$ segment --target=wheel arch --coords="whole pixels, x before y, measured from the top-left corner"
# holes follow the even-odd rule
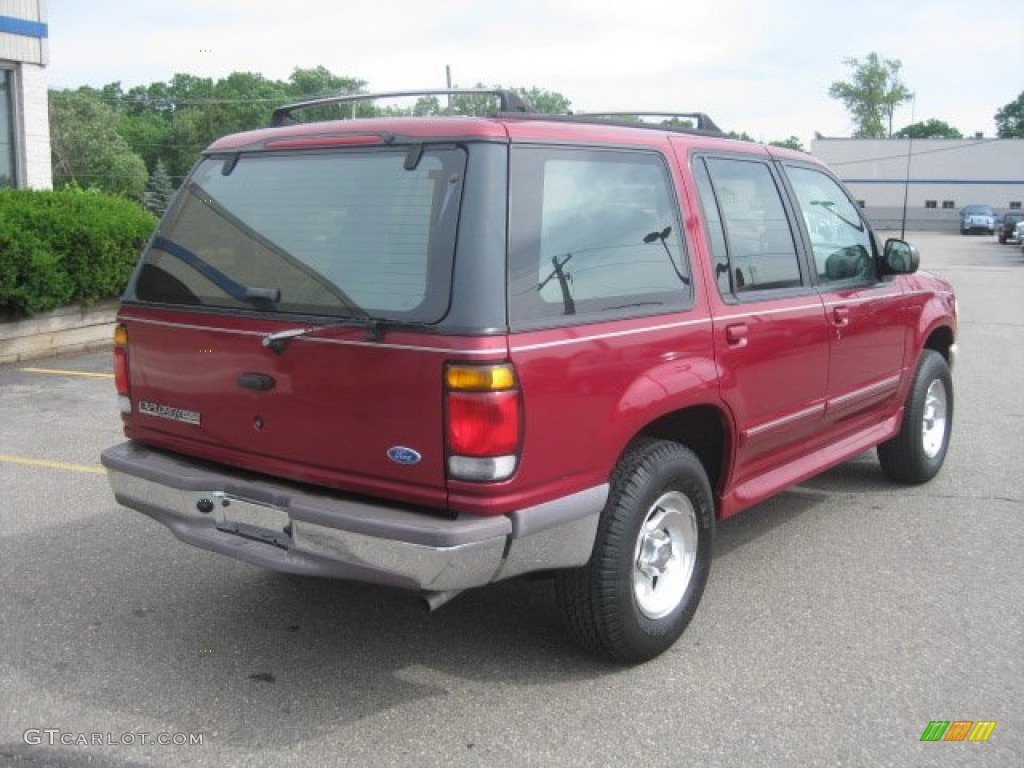
[[[638,432],[624,449],[622,455],[626,454],[637,440],[648,438],[667,440],[681,444],[693,451],[701,463],[708,478],[712,491],[716,498],[720,497],[726,480],[733,447],[728,417],[719,407],[710,404],[688,406],[666,414],[647,424]],[[716,517],[720,514],[717,508]]]
[[[946,325],[941,325],[931,330],[925,339],[922,349],[929,349],[937,352],[945,358],[948,364],[952,365],[952,350],[954,342],[954,334],[952,328]]]

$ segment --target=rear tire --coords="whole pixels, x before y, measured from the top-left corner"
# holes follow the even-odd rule
[[[665,651],[679,638],[697,609],[710,569],[714,511],[712,492],[704,469],[694,452],[674,442],[644,439],[629,449],[613,474],[610,495],[600,521],[590,562],[581,568],[560,572],[556,579],[556,593],[568,631],[584,648],[620,662],[637,663],[648,660]]]
[[[952,430],[954,403],[951,374],[945,358],[937,352],[927,349],[922,352],[906,403],[900,432],[892,439],[879,445],[877,451],[882,470],[892,481],[910,484],[919,484],[931,480],[941,468],[947,452]]]

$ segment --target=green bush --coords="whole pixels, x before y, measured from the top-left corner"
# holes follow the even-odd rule
[[[0,315],[20,317],[70,304],[87,304],[121,294],[141,251],[158,220],[136,202],[96,191],[69,188],[56,191],[0,189]]]

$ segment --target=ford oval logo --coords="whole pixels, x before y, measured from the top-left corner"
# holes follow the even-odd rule
[[[421,454],[415,450],[407,447],[397,446],[388,449],[387,454],[390,460],[398,464],[405,465],[413,465],[419,463],[422,458]]]

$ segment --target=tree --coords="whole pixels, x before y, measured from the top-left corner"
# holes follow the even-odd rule
[[[995,115],[995,120],[997,127],[997,137],[1002,138],[1024,138],[1024,90],[1015,100],[1003,106]]]
[[[855,58],[846,58],[843,63],[852,68],[852,82],[837,81],[832,83],[828,92],[830,96],[843,102],[850,113],[856,126],[854,138],[885,138],[891,136],[893,115],[896,107],[912,99],[913,95],[900,80],[899,73],[902,65],[899,60],[881,59],[877,53],[871,52],[863,62]]]
[[[168,81],[135,86],[126,91],[118,81],[98,89],[82,87],[76,93],[99,111],[94,116],[107,124],[107,150],[130,154],[132,170],[122,169],[113,174],[131,178],[131,195],[142,197],[148,179],[153,185],[159,164],[172,188],[178,186],[205,147],[222,135],[266,127],[275,108],[285,104],[331,96],[364,93],[367,83],[361,79],[336,75],[323,66],[294,69],[287,81],[271,80],[252,72],[234,72],[218,80],[178,72]],[[474,115],[493,114],[499,107],[495,97],[458,95],[451,98],[424,97],[411,108],[367,101],[306,108],[295,116],[303,122],[361,117],[445,114],[449,112]],[[55,126],[55,177],[59,182],[75,179],[84,186],[98,185],[111,190],[110,181],[101,181],[97,171],[79,169],[91,154],[67,147]],[[543,113],[568,114],[570,101],[558,93],[535,87],[511,89]],[[154,178],[145,172],[152,168]],[[67,137],[74,139],[74,129]]]
[[[745,131],[738,132],[734,131],[730,131],[726,134],[728,138],[741,141],[754,142],[754,138]]]
[[[769,145],[778,147],[791,149],[803,152],[807,151],[798,137],[794,136],[793,136],[781,141],[773,141],[769,142]]]
[[[936,138],[959,139],[964,137],[959,130],[943,121],[933,118],[928,120],[914,123],[905,127],[893,135],[897,138]]]
[[[175,187],[162,160],[158,159],[150,176],[144,195],[143,200],[145,207],[158,216],[162,216],[167,210],[175,191]]]
[[[485,116],[495,114],[500,109],[498,97],[490,94],[456,94],[450,97],[439,98],[434,96],[420,97],[412,109],[411,114],[418,116],[440,114],[451,114]],[[571,104],[570,100],[560,93],[539,88],[535,86],[530,88],[517,87],[507,88],[500,85],[488,86],[478,82],[473,88],[511,91],[530,104],[536,113],[569,115]]]
[[[318,66],[313,68],[295,68],[289,78],[287,86],[287,94],[290,99],[296,100],[348,93],[360,93],[368,83],[363,80],[335,75],[323,66]]]
[[[109,192],[139,199],[145,187],[148,174],[143,160],[117,131],[118,118],[113,108],[104,103],[94,89],[50,91],[49,100],[53,173],[55,185],[59,187],[74,184],[83,187],[96,187]]]
[[[522,98],[529,102],[538,113],[569,115],[571,104],[570,100],[560,93],[539,88],[535,86],[528,89],[524,88],[513,88],[512,90]]]

